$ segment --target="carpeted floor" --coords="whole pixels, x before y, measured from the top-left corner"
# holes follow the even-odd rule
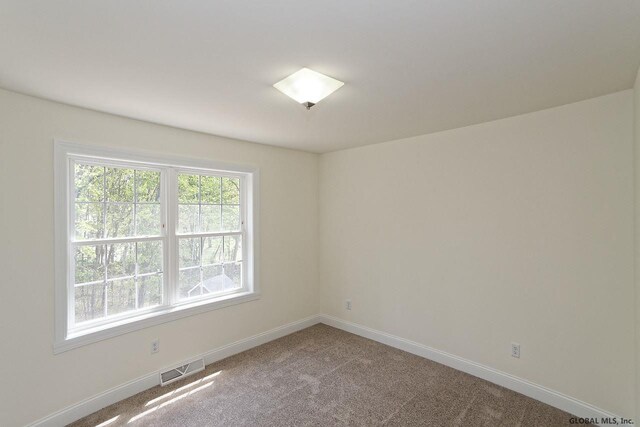
[[[182,426],[324,426],[330,425],[447,426],[555,426],[570,425],[571,415],[532,399],[472,376],[411,354],[320,324],[207,366],[205,371],[165,387],[158,386],[101,410],[77,422],[73,426],[119,425]]]

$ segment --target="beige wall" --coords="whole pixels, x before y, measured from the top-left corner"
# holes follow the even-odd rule
[[[629,90],[586,101],[466,128],[322,155],[320,162],[320,268],[321,309],[324,313],[428,345],[534,382],[620,415],[633,417],[635,408],[633,245],[633,91]],[[521,343],[521,360],[510,357],[510,341]],[[346,298],[352,299],[353,311],[343,309]]]
[[[127,119],[59,104],[0,90],[0,215],[2,227],[0,266],[3,296],[0,300],[0,426],[23,425],[98,393],[174,363],[234,341],[317,313],[317,239],[318,155],[230,140]],[[75,142],[117,147],[130,147],[164,153],[256,165],[260,168],[261,189],[260,226],[261,236],[260,283],[262,295],[260,300],[217,310],[121,336],[54,356],[52,351],[54,310],[53,257],[53,137]],[[157,355],[150,355],[150,341],[159,337],[161,350]]]

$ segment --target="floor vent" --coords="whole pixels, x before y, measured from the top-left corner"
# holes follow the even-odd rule
[[[165,370],[160,372],[160,380],[161,386],[163,386],[200,371],[204,370],[204,362],[203,358],[195,360],[176,367]]]

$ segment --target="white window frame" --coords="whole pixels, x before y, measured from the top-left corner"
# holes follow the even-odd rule
[[[66,142],[55,139],[54,144],[55,249],[55,323],[54,354],[126,333],[215,309],[254,300],[260,297],[258,282],[258,266],[259,170],[253,166],[231,164],[208,160],[159,155],[145,152],[116,149]],[[83,162],[90,161],[120,167],[150,168],[163,169],[160,198],[162,222],[165,226],[161,237],[153,239],[163,241],[163,303],[158,306],[128,314],[99,320],[71,330],[73,295],[70,290],[73,273],[72,234],[74,230],[74,190],[72,162],[78,160]],[[179,301],[175,298],[178,276],[177,240],[189,234],[176,234],[178,201],[177,188],[173,188],[168,182],[177,182],[177,173],[188,173],[205,175],[228,176],[240,178],[240,211],[243,237],[242,248],[242,265],[243,287],[237,291]],[[194,238],[203,234],[233,234],[229,233],[194,233]],[[125,240],[144,240],[138,237]]]

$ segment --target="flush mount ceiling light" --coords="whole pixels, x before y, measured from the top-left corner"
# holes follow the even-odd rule
[[[277,89],[283,93],[309,109],[317,103],[344,85],[342,82],[307,68],[303,68],[273,85]]]

